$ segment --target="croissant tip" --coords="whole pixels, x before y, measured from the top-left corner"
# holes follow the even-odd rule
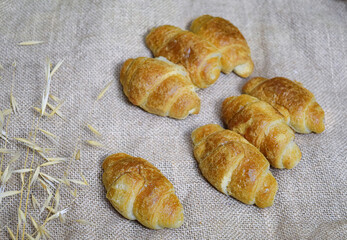
[[[312,104],[308,110],[308,114],[307,123],[309,129],[313,132],[318,133],[322,133],[325,129],[324,120],[325,114],[323,110],[317,102],[314,102],[314,104]]]
[[[261,187],[258,192],[258,194],[256,197],[255,203],[257,207],[262,208],[264,208],[269,207],[273,205],[275,196],[278,190],[278,184],[276,180],[272,174],[270,173],[272,172],[268,172]]]
[[[231,97],[226,97],[228,98],[224,99],[223,104],[223,106],[228,103],[232,101],[237,97],[235,96],[229,96]]]
[[[163,228],[177,228],[181,226],[183,224],[184,220],[183,207],[179,201],[177,196],[173,193],[168,197],[168,198],[164,199],[162,204],[161,211],[161,215],[159,219],[158,220],[158,225]]]
[[[127,157],[131,156],[130,155],[123,153],[116,153],[114,154],[113,154],[105,158],[103,162],[102,167],[105,170],[110,164],[110,163],[121,159]]]
[[[248,94],[256,87],[262,82],[268,79],[261,77],[254,77],[252,78],[247,82],[246,83],[242,88],[242,93]]]
[[[254,68],[254,64],[253,64],[252,60],[249,60],[249,61],[243,64],[236,66],[233,71],[238,75],[244,78],[245,78],[249,77],[252,73]]]
[[[302,156],[302,154],[297,144],[292,141],[292,142],[288,144],[288,147],[284,157],[283,158],[283,164],[284,168],[289,169],[291,169],[295,167],[300,161]]]

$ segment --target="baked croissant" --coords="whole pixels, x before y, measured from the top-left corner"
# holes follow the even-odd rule
[[[123,91],[131,103],[140,107],[149,112],[162,116],[169,116],[173,118],[182,119],[186,118],[190,114],[198,114],[200,110],[200,99],[195,92],[195,87],[190,80],[188,72],[183,67],[173,63],[162,57],[154,59],[152,58],[141,57],[134,59],[128,59],[124,64],[121,70],[120,81],[123,86]]]
[[[177,228],[181,226],[184,220],[183,211],[183,207],[174,192],[174,187],[166,177],[154,166],[144,159],[135,157],[122,153],[118,153],[110,156],[105,159],[102,166],[104,170],[103,177],[103,182],[107,192],[106,196],[117,211],[126,218],[139,221],[143,225],[151,229],[172,228]]]
[[[183,30],[177,27],[169,25],[165,25],[152,29],[146,38],[146,43],[147,45],[156,57],[163,56],[173,62],[184,66],[190,74],[190,76],[194,85],[200,88],[205,88],[214,83],[219,77],[221,69],[221,63],[220,61],[221,55],[218,51],[212,44],[191,32]]]
[[[222,64],[222,71],[227,74],[233,71],[237,74],[242,77],[248,77],[253,71],[254,66],[251,57],[250,49],[244,37],[241,33],[238,28],[228,21],[222,18],[218,17],[213,17],[209,15],[203,15],[194,20],[190,28],[192,32],[202,37],[212,43],[222,54],[221,62]]]
[[[297,165],[301,158],[301,153],[299,147],[294,142],[294,132],[286,123],[284,117],[269,104],[254,97],[247,95],[243,95],[236,97],[230,97],[224,100],[222,108],[222,117],[228,128],[242,135],[252,144],[260,150],[268,160],[273,168],[285,168],[290,169]]]
[[[243,92],[258,98],[269,103],[281,113],[285,118],[287,122],[296,132],[303,133],[307,133],[314,132],[319,133],[323,132],[325,128],[324,123],[324,111],[316,101],[314,96],[310,91],[303,87],[301,83],[291,81],[291,80],[281,77],[277,77],[270,79],[258,77],[252,79],[245,84],[243,88]]]
[[[230,130],[226,130],[215,124],[209,124],[193,130],[192,137],[194,145],[194,155],[199,164],[199,167],[204,177],[216,188],[223,193],[231,196],[246,204],[255,204],[261,208],[269,207],[273,204],[274,198],[278,188],[277,182],[269,170],[269,163],[265,158],[258,150],[239,134]]]

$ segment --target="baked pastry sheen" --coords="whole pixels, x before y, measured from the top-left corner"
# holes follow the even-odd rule
[[[219,77],[221,69],[221,61],[220,63],[221,54],[212,44],[193,33],[189,31],[185,31],[177,27],[169,25],[165,25],[152,29],[146,37],[146,43],[147,45],[156,57],[162,56],[173,62],[184,66],[190,74],[191,79],[194,85],[200,88],[205,88],[214,83]]]
[[[218,17],[213,17],[209,15],[203,15],[194,20],[191,26],[191,31],[211,42],[222,54],[221,63],[222,61],[222,71],[227,74],[233,71],[237,74],[242,77],[248,77],[253,71],[254,66],[251,57],[250,49],[244,37],[241,33],[238,28],[228,21],[222,18]]]
[[[145,226],[152,229],[171,228],[176,228],[181,226],[183,222],[183,208],[174,192],[174,187],[157,168],[144,159],[135,157],[122,153],[117,153],[106,158],[103,163],[103,182],[107,191],[107,197],[118,212],[130,220],[137,220]]]
[[[319,133],[323,132],[325,128],[324,123],[324,111],[316,101],[314,96],[310,91],[303,87],[301,83],[295,82],[282,77],[277,77],[270,79],[258,77],[252,79],[245,84],[243,88],[243,92],[258,98],[269,103],[283,115],[288,123],[296,132],[303,133],[307,133],[314,132]]]
[[[287,125],[283,116],[269,104],[254,97],[245,94],[237,97],[230,97],[224,100],[222,110],[222,116],[224,121],[228,126],[228,128],[242,135],[251,143],[260,150],[269,161],[271,165],[276,168],[286,168],[290,169],[297,165],[301,158],[301,153],[299,147],[294,142],[294,131]]]
[[[173,118],[182,119],[186,118],[190,114],[198,114],[200,110],[200,99],[195,92],[195,87],[190,80],[188,72],[183,67],[173,63],[162,57],[154,59],[152,58],[141,57],[134,59],[128,59],[124,64],[121,70],[120,81],[123,86],[123,91],[131,103],[140,107],[149,112],[162,116],[169,116]]]
[[[194,145],[194,155],[199,164],[199,167],[204,177],[216,188],[223,193],[231,196],[246,204],[255,204],[259,207],[264,208],[272,205],[278,188],[277,182],[269,170],[269,163],[261,153],[242,136],[230,130],[226,130],[215,124],[209,124],[193,130],[192,137]]]

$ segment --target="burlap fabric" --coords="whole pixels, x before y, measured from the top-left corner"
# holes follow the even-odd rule
[[[102,142],[108,150],[100,149],[81,144],[81,160],[72,162],[69,179],[81,179],[80,171],[86,176],[91,187],[81,187],[73,184],[71,189],[78,188],[78,199],[71,203],[73,198],[67,187],[62,189],[61,209],[69,207],[66,224],[61,224],[56,219],[46,225],[53,239],[347,239],[346,101],[346,74],[347,62],[346,53],[347,19],[346,2],[337,0],[305,1],[215,1],[26,1],[1,0],[0,5],[0,62],[6,70],[0,72],[1,79],[0,104],[1,109],[8,108],[12,74],[12,62],[16,59],[17,65],[13,92],[20,106],[20,113],[12,116],[8,126],[8,136],[13,137],[27,137],[34,119],[35,125],[38,117],[30,107],[40,105],[44,81],[44,63],[46,57],[50,57],[54,65],[61,59],[66,60],[53,78],[51,92],[65,101],[62,111],[66,118],[66,122],[56,116],[50,119],[43,118],[37,125],[60,136],[57,148],[51,155],[68,156],[72,154],[76,141],[80,137],[81,141],[93,139]],[[202,177],[192,153],[191,131],[197,127],[209,123],[222,124],[220,113],[223,99],[232,95],[239,95],[241,88],[246,81],[234,74],[222,75],[214,85],[198,92],[202,101],[200,114],[183,120],[176,120],[152,115],[130,104],[122,92],[119,76],[121,65],[128,58],[151,55],[144,42],[144,38],[150,28],[164,24],[170,24],[187,29],[193,19],[203,14],[209,14],[226,18],[239,27],[249,43],[255,65],[253,76],[273,77],[282,76],[302,82],[316,97],[326,114],[326,130],[321,134],[296,134],[296,141],[303,154],[302,161],[292,170],[270,169],[280,185],[273,207],[265,209],[245,205],[217,191]],[[102,174],[101,163],[106,155],[115,152],[124,152],[147,159],[162,171],[173,184],[184,207],[185,221],[181,228],[174,230],[148,230],[135,221],[129,221],[116,212],[106,199],[101,179]],[[16,230],[19,195],[3,199],[0,208],[0,239],[9,239],[6,227]],[[13,168],[23,168],[26,148],[12,140],[6,147],[21,150],[22,155]],[[42,171],[60,178],[67,165],[44,167]],[[47,195],[39,184],[34,184],[32,192],[42,205]],[[14,174],[5,190],[19,190],[21,185],[19,176]],[[101,89],[112,79],[113,84],[102,100],[94,102]],[[101,131],[103,136],[97,140],[85,127],[88,122]],[[18,46],[19,41],[44,40],[44,44],[32,46]],[[46,215],[46,210],[41,215],[29,205],[29,212],[38,219]],[[37,136],[39,144],[52,145],[39,132]],[[81,225],[75,219],[85,219],[94,225]],[[35,157],[33,168],[44,161],[39,157]],[[27,231],[33,233],[33,227],[28,217]],[[9,160],[6,156],[2,170]],[[30,152],[28,165],[32,160]]]

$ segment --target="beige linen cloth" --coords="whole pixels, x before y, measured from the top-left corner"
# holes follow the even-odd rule
[[[234,1],[130,1],[72,0],[66,1],[32,0],[22,1],[0,0],[0,62],[6,70],[0,70],[0,109],[10,108],[9,100],[12,78],[12,62],[16,60],[16,67],[13,93],[19,105],[19,113],[11,116],[8,126],[8,137],[27,137],[34,121],[36,125],[38,116],[31,107],[40,105],[45,82],[44,67],[46,57],[50,57],[53,66],[64,58],[63,63],[52,78],[51,93],[66,101],[61,109],[66,121],[58,117],[44,118],[38,123],[38,127],[51,131],[60,137],[51,157],[68,157],[73,153],[77,139],[81,139],[81,159],[72,161],[68,178],[81,180],[81,171],[91,186],[85,187],[71,183],[71,189],[62,184],[60,210],[68,208],[65,225],[54,219],[45,226],[54,239],[347,239],[347,162],[346,158],[347,46],[347,2],[342,0]],[[326,112],[326,130],[321,134],[296,134],[296,141],[303,154],[301,162],[292,170],[270,169],[280,185],[273,206],[265,209],[249,206],[219,192],[206,181],[201,174],[192,153],[191,133],[196,127],[210,123],[222,124],[220,113],[222,101],[228,96],[239,95],[243,84],[247,81],[234,74],[221,75],[217,82],[209,88],[198,91],[201,101],[201,112],[184,120],[177,120],[152,115],[131,104],[124,95],[119,80],[120,67],[126,59],[152,55],[145,45],[144,37],[152,27],[169,24],[188,29],[192,20],[203,14],[224,17],[237,26],[244,35],[251,49],[255,70],[252,76],[270,77],[281,76],[299,81],[315,94],[317,100]],[[173,183],[177,194],[184,207],[185,221],[180,229],[148,230],[135,221],[129,221],[116,212],[105,197],[106,193],[101,180],[102,172],[101,164],[106,155],[117,152],[123,152],[149,160]],[[17,216],[20,195],[3,198],[0,207],[0,239],[8,239],[7,226],[16,234]],[[29,214],[42,224],[47,212],[40,213],[29,202],[26,229],[27,233],[35,233]],[[24,168],[26,148],[12,139],[7,148],[21,150],[21,158],[13,165],[13,169]],[[40,171],[61,179],[67,164],[43,167]],[[31,191],[42,206],[48,195],[38,183],[34,183]],[[5,190],[20,190],[21,184],[19,174],[13,174]],[[84,140],[97,140],[106,146],[106,150],[86,145]],[[111,81],[112,85],[103,98],[95,103],[95,99],[104,86]],[[89,123],[102,133],[102,137],[96,138],[85,126]],[[51,142],[37,132],[37,141],[46,147],[52,146]],[[39,40],[46,42],[38,45],[19,46],[20,41]],[[34,169],[45,161],[36,154],[32,165]],[[78,196],[74,203],[70,191],[76,188]],[[76,219],[84,219],[93,225],[80,224]],[[6,154],[2,171],[10,160]],[[30,150],[27,169],[32,159],[32,154]],[[26,190],[21,204],[25,206]],[[0,139],[0,148],[4,148],[4,142]]]

